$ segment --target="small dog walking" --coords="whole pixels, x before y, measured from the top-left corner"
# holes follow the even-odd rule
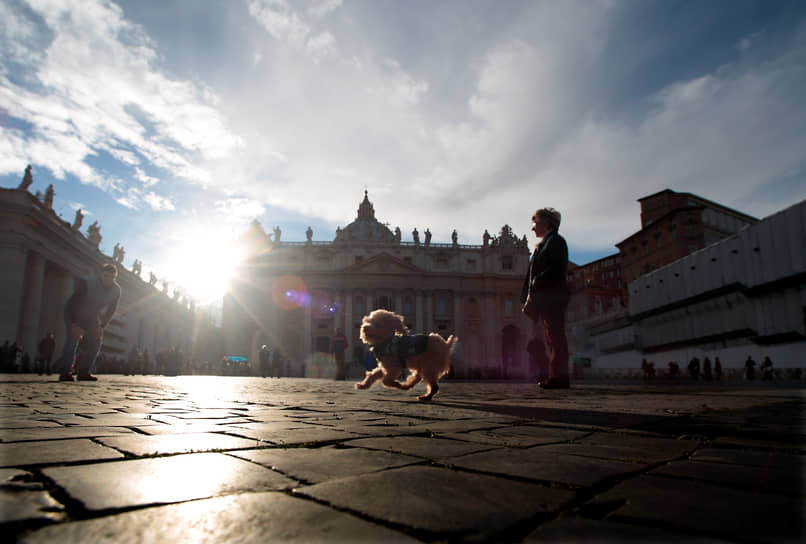
[[[364,380],[355,384],[356,389],[367,389],[380,380],[385,387],[409,390],[422,380],[427,384],[427,393],[417,398],[422,401],[430,401],[439,389],[438,380],[450,371],[450,355],[458,338],[452,335],[446,341],[439,334],[433,333],[426,335],[410,335],[402,316],[386,310],[376,310],[363,318],[360,333],[361,340],[369,346],[379,365],[375,369],[367,372]],[[406,382],[401,383],[396,380],[402,373],[404,368],[408,368],[411,373]]]

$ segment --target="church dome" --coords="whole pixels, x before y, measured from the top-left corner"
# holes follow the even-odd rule
[[[364,200],[359,205],[356,219],[348,225],[342,229],[337,230],[335,241],[384,242],[393,243],[395,240],[395,236],[390,229],[375,218],[375,213],[373,205],[369,200],[367,191],[365,190]]]

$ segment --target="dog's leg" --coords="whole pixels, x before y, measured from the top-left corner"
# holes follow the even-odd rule
[[[385,387],[392,388],[401,389],[405,389],[404,385],[397,381],[397,379],[400,375],[400,372],[394,373],[388,372],[384,377],[382,383]]]
[[[407,380],[407,381],[401,384],[401,389],[408,390],[418,384],[422,379],[422,378],[418,372],[412,372]]]
[[[375,383],[380,380],[384,377],[384,371],[380,366],[371,371],[367,371],[365,378],[362,381],[355,384],[355,388],[361,390],[367,389]]]
[[[430,383],[432,382],[427,382],[427,391],[425,395],[418,396],[419,401],[429,401],[437,394],[439,390],[439,386],[436,382]]]

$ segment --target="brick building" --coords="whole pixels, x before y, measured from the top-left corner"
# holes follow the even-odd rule
[[[641,230],[617,244],[621,260],[622,286],[645,274],[737,233],[744,228],[758,222],[756,218],[690,193],[679,193],[666,189],[659,192],[639,199],[641,206]]]

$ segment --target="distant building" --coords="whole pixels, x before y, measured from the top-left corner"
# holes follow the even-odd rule
[[[639,199],[641,206],[641,230],[617,244],[621,260],[621,278],[624,285],[645,274],[712,244],[735,234],[745,227],[757,223],[758,219],[690,193],[679,193],[668,189]]]
[[[224,300],[223,323],[228,350],[255,359],[262,344],[278,349],[288,360],[287,374],[298,376],[332,376],[333,368],[328,352],[332,334],[342,328],[350,345],[346,356],[354,375],[362,374],[366,349],[358,338],[362,317],[375,309],[386,308],[403,315],[411,331],[421,333],[456,334],[461,339],[455,354],[452,375],[461,378],[525,377],[527,365],[525,346],[532,334],[532,323],[521,314],[519,297],[530,254],[525,236],[520,240],[506,224],[495,237],[485,234],[480,245],[459,244],[457,236],[449,243],[431,243],[430,232],[416,232],[413,242],[402,242],[399,227],[394,232],[375,218],[375,210],[366,193],[354,221],[340,229],[330,241],[313,241],[313,232],[305,242],[278,242],[280,228],[270,235],[255,221],[243,239],[252,254],[239,271],[238,280]]]
[[[628,284],[629,310],[624,316],[589,331],[589,342],[595,346],[596,357],[595,366],[601,371],[630,368],[637,374],[638,363],[644,357],[655,360],[657,367],[662,368],[670,361],[677,361],[683,368],[690,358],[719,357],[724,367],[738,369],[749,355],[758,361],[768,354],[780,370],[800,377],[806,348],[806,200],[757,222],[731,211],[722,218],[732,227],[731,218],[750,223],[736,233],[643,275]]]
[[[55,359],[59,356],[65,337],[63,314],[65,302],[74,291],[76,279],[88,275],[98,273],[103,264],[114,261],[118,268],[118,282],[122,288],[122,295],[116,314],[105,331],[99,366],[103,372],[103,360],[125,359],[132,348],[149,351],[152,356],[162,349],[177,346],[187,356],[194,356],[194,329],[204,325],[191,303],[169,295],[139,277],[139,263],[136,272],[122,266],[123,252],[117,245],[115,258],[103,254],[99,249],[100,229],[97,222],[90,226],[86,236],[79,231],[83,217],[79,211],[72,225],[58,217],[52,208],[52,197],[41,201],[24,187],[15,189],[0,188],[0,285],[0,341],[17,342],[34,358],[40,338],[50,331],[54,331],[57,344]],[[200,336],[210,339],[210,333]]]

